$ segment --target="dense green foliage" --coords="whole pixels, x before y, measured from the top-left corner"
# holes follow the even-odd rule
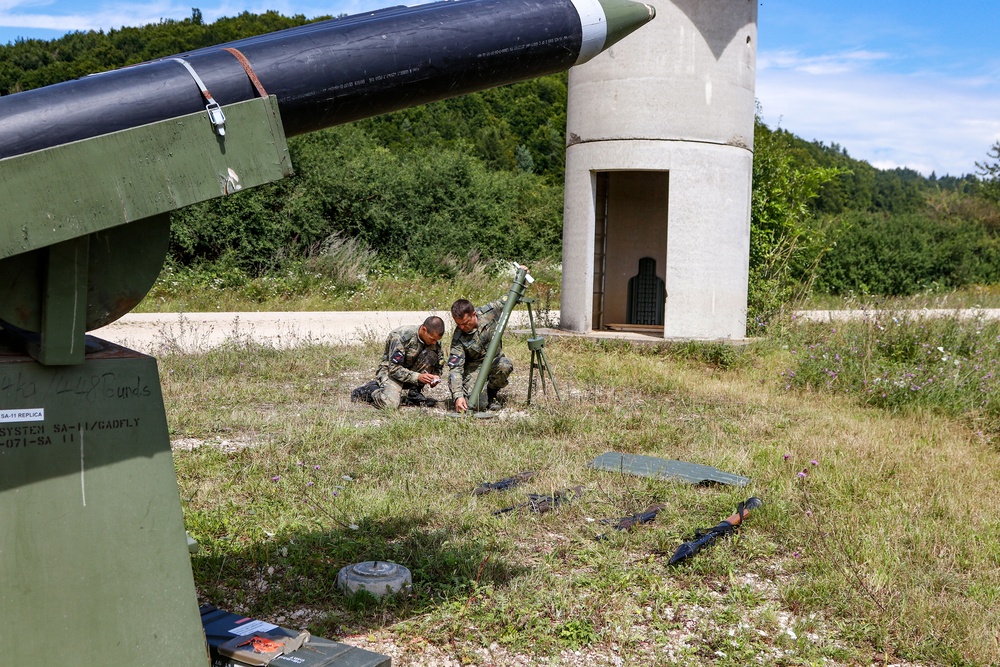
[[[449,275],[472,254],[500,257],[538,258],[558,248],[561,229],[561,202],[558,189],[545,183],[542,177],[522,171],[488,170],[483,161],[457,148],[430,149],[421,146],[393,152],[379,145],[359,126],[343,126],[293,139],[289,145],[299,175],[283,182],[185,209],[175,214],[173,229],[173,258],[183,264],[209,262],[217,267],[257,274],[279,267],[287,252],[297,257],[319,251],[324,240],[334,234],[355,238],[370,248],[377,248],[381,262],[391,268],[406,267],[427,275]]]
[[[994,284],[1000,282],[1000,239],[988,232],[980,221],[959,218],[942,220],[920,213],[893,215],[859,212],[853,212],[843,216],[836,246],[828,251],[817,271],[816,288],[830,293],[904,296],[930,290],[952,289],[971,284]]]
[[[169,263],[173,270],[197,271],[235,285],[271,274],[314,269],[332,276],[346,273],[329,258],[319,261],[333,239],[352,239],[370,269],[448,278],[475,260],[556,258],[560,253],[567,78],[564,73],[409,109],[289,140],[295,177],[174,213]],[[760,331],[783,306],[808,293],[898,295],[998,281],[997,234],[1000,230],[1000,144],[994,145],[975,175],[925,177],[910,169],[881,170],[852,157],[839,145],[805,141],[782,129],[771,129],[758,120],[755,130],[748,317],[751,331]],[[9,94],[87,74],[306,23],[305,17],[245,13],[205,25],[197,8],[189,19],[102,32],[77,32],[52,41],[24,40],[0,48],[0,94]]]
[[[766,237],[773,261],[755,263],[752,245],[750,310],[756,306],[764,313],[773,312],[785,297],[808,294],[904,296],[1000,281],[1000,239],[1000,198],[991,197],[997,186],[1000,166],[992,163],[976,163],[984,180],[972,175],[925,178],[910,169],[881,170],[849,157],[842,147],[806,142],[785,131],[758,130],[755,141],[753,233],[776,228],[765,223],[770,215],[758,213],[776,199],[779,203],[778,216],[794,222],[777,227],[779,234]],[[786,282],[776,281],[772,265],[785,272]],[[1000,158],[1000,146],[995,146],[989,157]],[[769,280],[753,274],[763,268]]]
[[[810,165],[805,167],[796,161],[790,148],[790,136],[781,132],[771,132],[757,117],[755,125],[750,247],[750,280],[748,300],[748,324],[752,333],[765,329],[771,316],[792,298],[795,288],[806,279],[825,246],[824,234],[813,225],[810,207],[819,194],[822,187],[844,173],[840,168]]]

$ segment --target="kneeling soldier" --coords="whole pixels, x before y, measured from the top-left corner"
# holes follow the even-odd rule
[[[351,401],[367,401],[381,408],[398,409],[405,399],[411,403],[432,404],[421,392],[424,385],[435,386],[440,380],[440,340],[444,333],[444,322],[439,316],[429,316],[421,326],[405,326],[395,329],[388,335],[381,362],[376,373],[376,379],[352,391]]]
[[[489,304],[476,308],[467,299],[456,300],[450,309],[457,328],[453,335],[448,361],[449,373],[449,389],[457,412],[465,412],[469,407],[468,398],[473,390],[491,341],[497,330],[497,325],[507,297],[505,296]],[[502,354],[502,340],[488,372],[486,384],[487,406],[478,406],[480,410],[486,407],[491,410],[500,410],[500,405],[496,400],[499,390],[508,385],[508,378],[513,369],[511,361]],[[475,397],[475,403],[479,403],[479,397]]]

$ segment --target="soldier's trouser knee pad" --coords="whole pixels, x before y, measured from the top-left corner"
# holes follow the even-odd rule
[[[508,379],[513,370],[513,364],[509,359],[501,355],[494,360],[489,373],[487,381],[487,387],[494,389],[500,389],[505,387],[510,383]]]
[[[378,378],[380,387],[372,392],[372,397],[373,403],[376,407],[394,410],[399,408],[401,403],[403,390],[402,384],[390,378]]]

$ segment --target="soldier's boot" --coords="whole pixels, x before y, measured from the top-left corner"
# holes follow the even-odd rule
[[[412,388],[402,395],[402,405],[410,405],[427,407],[432,408],[437,405],[437,400],[424,395],[419,388]]]
[[[373,403],[372,393],[379,388],[379,384],[377,380],[372,380],[365,384],[352,390],[351,395],[351,402],[360,402]]]
[[[496,398],[500,389],[489,387],[487,389],[487,409],[491,411],[499,411],[502,407]]]

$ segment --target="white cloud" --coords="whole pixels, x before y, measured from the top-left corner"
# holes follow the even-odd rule
[[[771,127],[779,126],[805,139],[839,144],[853,157],[867,161],[880,168],[909,167],[927,175],[931,173],[957,175],[975,172],[975,162],[983,160],[991,145],[1000,138],[1000,92],[994,87],[984,87],[982,78],[958,79],[929,74],[905,74],[885,72],[859,65],[881,61],[885,57],[875,52],[854,52],[804,58],[790,52],[761,53],[758,59],[757,93],[765,122]]]
[[[885,53],[863,50],[846,51],[842,53],[826,54],[815,56],[804,56],[795,51],[785,50],[758,53],[758,70],[765,69],[777,69],[794,71],[817,75],[839,74],[858,70],[866,64],[889,59],[889,55]]]

